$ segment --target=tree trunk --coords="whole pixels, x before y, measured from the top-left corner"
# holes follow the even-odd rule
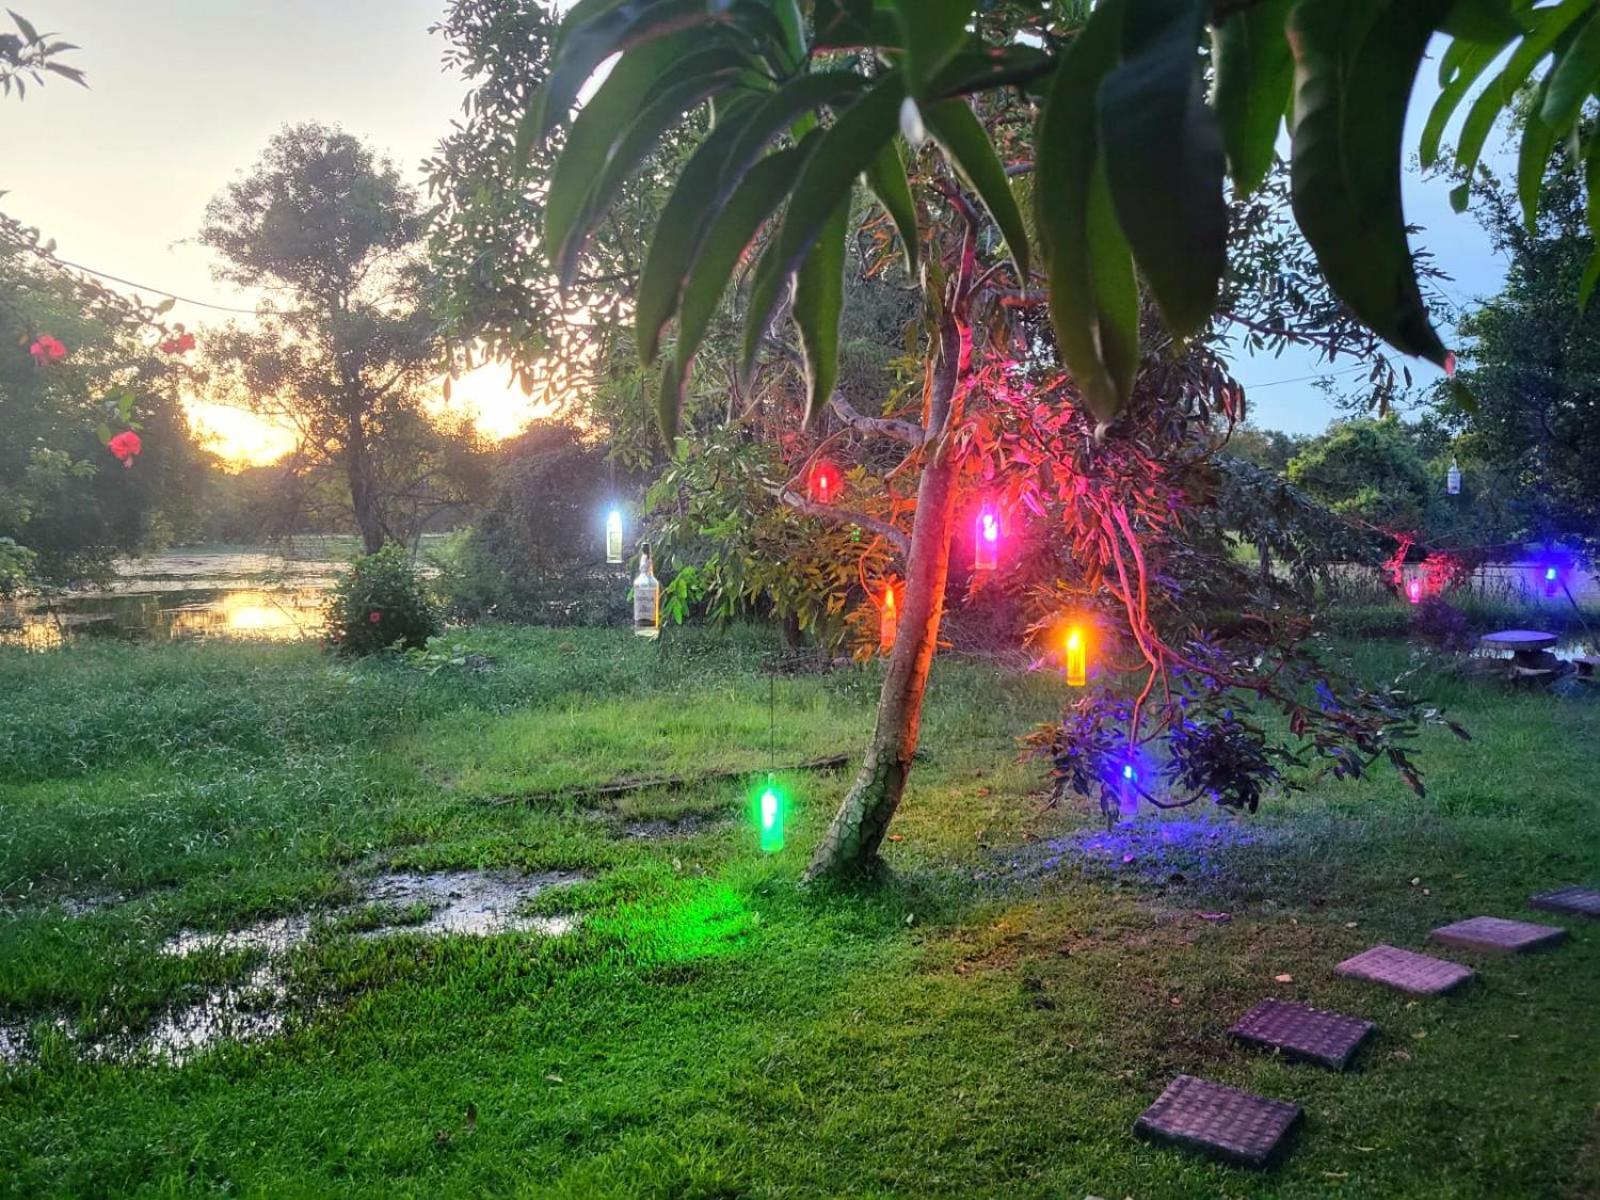
[[[352,417],[349,422],[346,439],[345,464],[353,511],[362,538],[365,553],[372,554],[382,549],[386,538],[386,531],[379,508],[375,481],[363,423],[359,417]]]
[[[857,777],[816,850],[804,877],[808,881],[824,878],[847,880],[872,875],[878,864],[878,849],[902,797],[918,743],[924,693],[937,644],[948,573],[957,497],[957,465],[942,436],[959,421],[970,353],[969,333],[964,324],[947,316],[942,326],[941,360],[931,382],[925,466],[919,484],[900,622],[880,694],[875,729]]]

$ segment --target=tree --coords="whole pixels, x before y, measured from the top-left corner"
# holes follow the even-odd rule
[[[31,79],[36,86],[43,83],[47,75],[52,74],[86,86],[83,71],[59,61],[59,56],[78,48],[64,41],[53,41],[54,34],[41,34],[27,18],[8,10],[17,33],[0,33],[0,94],[10,96],[14,90],[19,99],[25,96],[27,81]]]
[[[1294,95],[1291,178],[1294,219],[1349,320],[1400,350],[1447,364],[1451,359],[1430,323],[1400,204],[1402,127],[1409,90],[1436,30],[1453,34],[1452,60],[1473,59],[1475,77],[1512,42],[1519,48],[1468,129],[1491,125],[1502,98],[1530,73],[1587,5],[1538,10],[1512,0],[1217,3],[1181,0],[985,4],[858,0],[746,0],[708,5],[682,0],[592,0],[571,10],[556,42],[553,66],[527,109],[524,145],[543,152],[553,131],[564,139],[547,187],[541,235],[552,266],[566,282],[632,174],[711,103],[717,119],[674,173],[635,295],[636,336],[645,362],[663,359],[660,412],[669,439],[719,298],[756,242],[740,367],[750,370],[787,295],[802,350],[808,423],[828,412],[861,435],[899,441],[919,469],[901,626],[864,767],[812,864],[812,875],[869,867],[910,768],[928,663],[936,642],[957,502],[955,449],[966,436],[978,331],[1002,338],[1009,321],[988,325],[991,304],[1049,302],[1050,330],[1030,329],[1019,350],[1036,374],[1059,362],[1071,384],[1034,379],[1108,448],[1103,465],[1183,466],[1187,440],[1159,418],[1143,418],[1168,435],[1141,443],[1142,423],[1114,425],[1146,382],[1189,372],[1179,421],[1198,420],[1199,397],[1226,397],[1225,370],[1176,350],[1212,322],[1228,274],[1226,173],[1248,194],[1268,172],[1281,115]],[[859,176],[888,216],[921,288],[929,360],[916,420],[840,407],[834,394],[851,194]],[[1150,674],[1130,720],[1137,733],[1142,701],[1175,664],[1247,690],[1262,680],[1176,653],[1148,618],[1141,540],[1170,527],[1155,504],[1132,504],[1125,490],[1080,523],[1087,544],[1117,561],[1117,595]],[[1360,719],[1344,714],[1314,740],[1342,774],[1384,755],[1415,780],[1400,751],[1365,719],[1385,720],[1377,699]],[[1246,772],[1252,734],[1220,716],[1205,729],[1167,720],[1174,762],[1197,763],[1197,746]],[[1595,71],[1563,42],[1549,96],[1582,98]],[[944,160],[908,170],[900,134],[917,150],[930,133]],[[622,56],[574,118],[574,102],[596,68],[618,50]],[[1039,104],[1031,134],[1006,99],[1017,88]],[[1461,97],[1450,78],[1430,150]],[[1216,85],[1206,101],[1202,49],[1211,50]],[[1559,105],[1544,118],[1559,134],[1574,118]],[[1034,196],[1032,231],[1011,179]],[[1145,320],[1141,279],[1165,328]],[[1203,793],[1208,771],[1184,769],[1183,780]],[[1084,496],[1072,512],[1081,519],[1096,501]]]
[[[1437,396],[1435,410],[1460,439],[1457,451],[1467,473],[1466,506],[1477,512],[1492,506],[1506,509],[1498,538],[1580,541],[1600,549],[1600,424],[1593,417],[1600,400],[1600,309],[1573,307],[1571,296],[1585,287],[1596,238],[1576,167],[1565,148],[1559,148],[1541,179],[1537,217],[1532,222],[1515,195],[1486,173],[1474,186],[1474,212],[1509,265],[1503,289],[1460,321],[1465,366],[1460,376],[1478,403],[1469,414]]]
[[[208,355],[220,398],[293,423],[308,470],[337,469],[367,553],[406,533],[404,502],[425,499],[424,491],[443,471],[435,430],[420,409],[421,391],[441,360],[436,323],[427,304],[420,250],[424,222],[416,194],[402,183],[395,167],[349,134],[312,123],[287,128],[270,140],[262,158],[245,178],[230,185],[209,205],[199,241],[221,255],[217,277],[268,293],[253,327],[231,326],[213,337]]]
[[[1374,529],[1416,536],[1424,528],[1434,489],[1422,461],[1395,415],[1375,419],[1357,419],[1336,423],[1326,434],[1310,440],[1288,464],[1286,473],[1288,480],[1338,512]]]

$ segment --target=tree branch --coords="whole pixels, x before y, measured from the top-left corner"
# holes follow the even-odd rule
[[[920,425],[914,422],[895,418],[873,418],[862,414],[836,392],[831,399],[831,407],[836,417],[852,430],[865,436],[878,436],[898,441],[914,447],[920,447],[926,439],[926,433]]]
[[[786,505],[805,515],[839,524],[854,525],[878,535],[891,543],[904,558],[910,553],[910,538],[893,524],[854,511],[812,502],[786,488],[774,489],[774,494]]]

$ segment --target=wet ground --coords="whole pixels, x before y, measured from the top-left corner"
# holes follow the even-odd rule
[[[294,952],[318,937],[483,937],[519,932],[548,938],[561,936],[576,928],[577,918],[569,914],[533,915],[523,911],[531,899],[553,888],[571,886],[584,878],[571,872],[531,875],[460,871],[428,873],[388,873],[367,881],[356,904],[339,909],[280,916],[234,930],[183,930],[163,944],[156,953],[173,957],[249,955],[254,960],[244,977],[207,990],[202,997],[168,1009],[146,1028],[120,1030],[80,1045],[85,1058],[179,1065],[221,1043],[254,1041],[279,1035],[314,1008],[313,998],[295,996],[291,969]],[[23,1063],[34,1053],[33,1026],[59,1030],[70,1040],[77,1040],[73,1025],[60,1017],[42,1016],[30,1021],[0,1022],[0,1064]]]

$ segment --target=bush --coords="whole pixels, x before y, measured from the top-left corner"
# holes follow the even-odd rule
[[[327,612],[329,639],[341,654],[366,655],[397,645],[421,650],[440,630],[439,617],[423,582],[401,547],[391,544],[373,555],[358,557],[330,595]]]

